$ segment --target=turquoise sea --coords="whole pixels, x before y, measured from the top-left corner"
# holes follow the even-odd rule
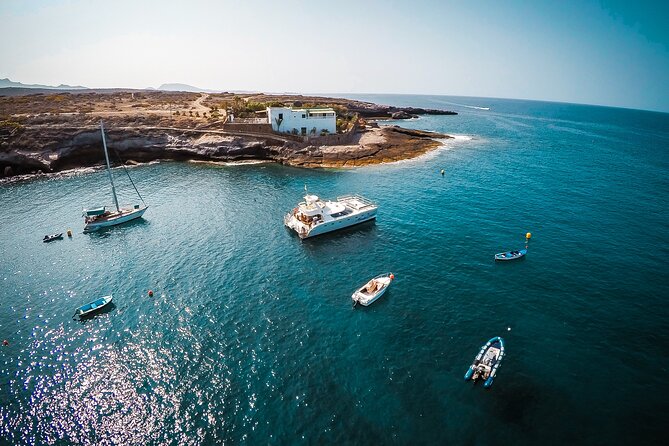
[[[111,202],[104,170],[0,185],[0,338],[10,342],[0,349],[0,444],[503,444],[665,444],[669,394],[669,115],[624,109],[500,99],[379,95],[356,97],[379,103],[453,109],[460,115],[424,117],[401,125],[459,135],[439,150],[415,160],[353,170],[303,170],[271,164],[213,165],[166,162],[135,167],[130,173],[150,207],[143,220],[100,233],[82,234],[81,207]],[[302,242],[282,226],[282,216],[302,198],[304,185],[325,199],[356,192],[379,203],[378,222]],[[463,381],[464,374],[483,342],[496,335],[505,337],[507,353],[491,390]],[[390,270],[397,276],[386,296],[368,308],[351,309],[351,291],[372,276]],[[112,308],[83,323],[70,319],[75,307],[108,293],[115,295]],[[494,253],[524,247],[526,231],[532,233],[526,260],[495,265]],[[132,200],[132,189],[121,171],[115,170],[122,203]],[[73,238],[43,245],[43,235],[73,228]]]

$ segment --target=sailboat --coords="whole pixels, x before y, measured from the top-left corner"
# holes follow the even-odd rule
[[[85,224],[84,228],[84,232],[92,232],[102,228],[121,224],[141,217],[148,207],[144,202],[129,174],[126,169],[126,172],[143,205],[136,204],[131,207],[125,207],[121,208],[119,205],[110,165],[103,124],[101,120],[100,126],[105,157],[108,176],[111,184],[112,192],[115,208],[115,210],[109,210],[104,206],[91,209],[84,209],[83,214]]]

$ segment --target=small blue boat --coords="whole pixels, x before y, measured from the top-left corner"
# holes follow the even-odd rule
[[[489,388],[493,383],[494,378],[505,353],[504,342],[501,337],[494,337],[487,342],[481,349],[470,367],[466,373],[463,379],[476,381],[479,378],[484,379],[484,387]]]
[[[75,311],[75,315],[80,317],[85,316],[91,313],[99,310],[109,304],[113,299],[112,295],[108,295],[100,298],[94,301],[84,305],[80,307]]]
[[[519,259],[523,257],[527,254],[527,249],[523,249],[515,251],[511,251],[495,254],[494,258],[497,261],[507,261]]]

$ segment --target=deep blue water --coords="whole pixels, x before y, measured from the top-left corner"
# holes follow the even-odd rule
[[[168,162],[133,168],[132,176],[150,206],[144,220],[97,234],[82,235],[81,207],[110,202],[105,171],[0,185],[0,337],[11,344],[0,348],[0,443],[31,444],[308,444],[666,444],[665,424],[669,406],[669,210],[669,114],[586,106],[509,100],[418,96],[359,96],[378,103],[455,109],[460,115],[425,117],[402,125],[471,137],[448,142],[444,148],[416,160],[353,170],[303,170],[273,165],[217,166]],[[378,222],[303,242],[284,228],[281,217],[301,199],[304,185],[325,198],[357,192],[379,203]],[[483,342],[496,334],[506,338],[507,356],[490,391],[463,381],[463,375]],[[368,308],[351,309],[350,292],[370,277],[390,270],[397,278],[384,298]],[[70,319],[76,306],[113,292],[114,307],[84,323]],[[532,232],[527,259],[511,264],[494,264],[493,253],[523,247],[525,232]],[[42,235],[73,228],[74,238],[43,245]],[[120,171],[115,172],[127,202],[133,197]],[[487,111],[463,106],[491,107]]]

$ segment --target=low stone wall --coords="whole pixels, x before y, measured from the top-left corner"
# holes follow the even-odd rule
[[[239,124],[268,124],[268,121],[266,117],[264,118],[239,118],[235,117],[233,121],[228,121],[230,120],[226,118],[226,123]]]
[[[353,133],[344,133],[342,134],[330,134],[322,136],[318,136],[304,137],[304,142],[308,143],[311,145],[345,145],[351,142]]]
[[[330,134],[322,136],[308,136],[304,137],[304,141],[312,145],[346,145],[351,143],[355,134],[359,130],[356,122],[352,127],[345,132],[344,133]]]
[[[253,123],[226,123],[222,125],[222,130],[226,131],[235,132],[255,133],[266,134],[272,134],[273,132],[271,125],[266,123],[265,124]]]
[[[236,133],[264,134],[271,135],[281,135],[283,138],[290,139],[297,142],[301,142],[316,146],[325,145],[345,145],[351,143],[358,128],[357,124],[344,133],[332,134],[321,136],[320,135],[304,136],[298,134],[274,132],[270,124],[234,123],[228,122],[217,127],[218,129],[229,132]]]

